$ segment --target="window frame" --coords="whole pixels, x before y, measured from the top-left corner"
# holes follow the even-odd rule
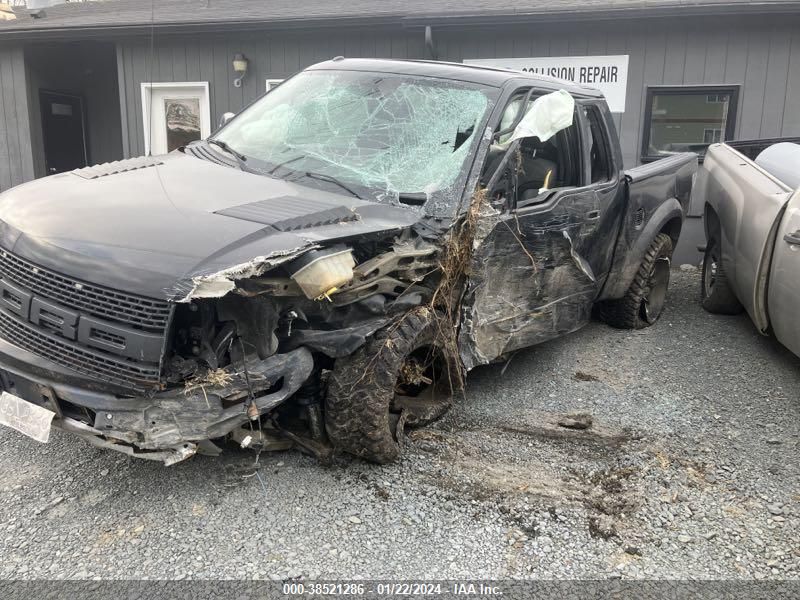
[[[707,101],[709,96],[730,95],[730,100],[727,118],[725,122],[721,138],[722,142],[735,138],[735,133],[739,106],[740,84],[721,84],[719,85],[689,85],[667,86],[658,85],[646,86],[644,119],[642,125],[642,130],[640,152],[640,162],[645,163],[653,162],[665,157],[665,155],[649,154],[653,99],[654,95],[695,95]],[[703,157],[698,157],[702,163]]]
[[[200,139],[206,139],[212,134],[210,105],[209,85],[208,81],[200,81],[188,82],[183,81],[173,82],[140,82],[143,137],[145,155],[151,155],[151,143],[153,135],[152,127],[156,124],[151,121],[151,112],[153,108],[153,94],[172,89],[179,95],[185,90],[191,90],[189,97],[194,98],[195,96],[199,99],[200,111]]]

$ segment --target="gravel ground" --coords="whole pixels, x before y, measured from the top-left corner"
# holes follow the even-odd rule
[[[467,398],[437,425],[408,435],[406,457],[398,464],[381,468],[345,458],[328,467],[296,452],[261,455],[256,477],[251,453],[232,451],[217,459],[199,457],[170,468],[95,449],[58,431],[48,445],[40,445],[9,430],[0,430],[0,578],[351,578],[496,578],[509,576],[559,578],[799,578],[800,470],[797,458],[800,441],[800,361],[775,342],[757,334],[747,317],[715,317],[702,312],[697,302],[698,272],[674,272],[667,313],[656,327],[638,332],[616,331],[596,322],[574,335],[516,354],[508,364],[481,368],[470,374]],[[593,419],[589,429],[568,429],[558,424],[587,425],[581,417],[565,422],[564,413],[585,412]]]

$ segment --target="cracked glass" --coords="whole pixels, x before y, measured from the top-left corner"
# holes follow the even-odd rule
[[[307,71],[285,82],[233,120],[215,138],[248,157],[247,166],[263,173],[301,182],[341,191],[342,187],[354,194],[376,200],[395,199],[403,195],[417,196],[421,201],[456,190],[469,165],[467,159],[480,137],[493,99],[489,88],[447,80],[352,71]],[[331,188],[331,177],[337,180]]]

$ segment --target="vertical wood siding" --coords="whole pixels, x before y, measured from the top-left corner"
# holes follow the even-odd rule
[[[439,59],[458,62],[470,58],[626,54],[630,55],[625,114],[616,115],[626,167],[639,164],[646,86],[665,85],[741,84],[735,138],[800,135],[800,19],[793,17],[770,19],[755,17],[746,18],[711,18],[554,24],[550,23],[509,28],[434,29]],[[237,111],[263,93],[266,78],[284,78],[311,64],[339,55],[354,57],[425,58],[422,31],[338,30],[315,33],[276,33],[191,36],[157,36],[152,64],[148,39],[134,39],[119,41],[117,58],[125,151],[129,157],[144,152],[140,83],[150,81],[209,81],[212,125],[226,111]],[[251,66],[241,89],[233,86],[232,58],[236,52],[244,52]]]
[[[18,184],[34,178],[34,171],[31,144],[30,123],[26,72],[23,49],[19,48],[10,48],[0,47],[0,192]]]

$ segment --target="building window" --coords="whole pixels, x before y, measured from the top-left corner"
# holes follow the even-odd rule
[[[642,161],[647,162],[672,154],[682,152],[696,152],[702,157],[710,144],[733,138],[738,98],[738,86],[687,86],[685,87],[649,87],[647,93],[642,148]]]
[[[722,130],[717,128],[705,128],[704,131],[704,143],[707,144],[720,143],[722,136]]]

